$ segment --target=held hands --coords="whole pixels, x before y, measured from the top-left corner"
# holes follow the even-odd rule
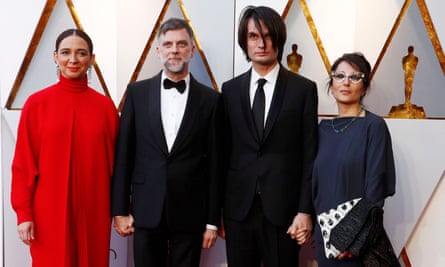
[[[134,229],[133,223],[134,225],[134,219],[132,215],[131,214],[127,216],[114,216],[114,222],[113,226],[115,230],[120,236],[124,237],[133,234],[135,229]]]
[[[341,253],[337,258],[340,260],[344,259],[345,258],[353,258],[354,256],[353,254],[348,251],[345,251]]]
[[[218,231],[216,230],[206,229],[203,235],[203,239],[202,248],[206,249],[207,248],[211,248],[216,243],[217,235],[218,235],[217,233]]]
[[[34,223],[31,221],[21,222],[17,227],[19,237],[26,245],[30,245],[33,239],[34,240],[35,239],[34,232]]]
[[[291,225],[288,229],[287,232],[291,237],[291,238],[296,240],[299,245],[302,246],[308,243],[310,239],[313,226],[312,223],[311,216],[308,214],[302,213],[298,213],[294,218],[294,219]]]

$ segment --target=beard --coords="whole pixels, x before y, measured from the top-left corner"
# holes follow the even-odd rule
[[[171,63],[167,60],[166,62],[165,60],[164,66],[169,72],[174,73],[183,73],[186,68],[185,66],[189,63],[187,62],[181,61],[179,62]]]

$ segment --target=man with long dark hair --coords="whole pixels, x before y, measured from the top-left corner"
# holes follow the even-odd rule
[[[316,84],[312,81],[289,71],[280,64],[286,39],[286,27],[279,14],[269,7],[249,7],[244,10],[239,23],[238,42],[252,66],[250,70],[231,80],[224,83],[222,87],[222,98],[224,118],[224,127],[223,138],[226,163],[224,203],[223,210],[228,262],[230,267],[289,266],[298,266],[298,254],[300,246],[308,242],[312,230],[311,173],[317,145],[317,93]]]

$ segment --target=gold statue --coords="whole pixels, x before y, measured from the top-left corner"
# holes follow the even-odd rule
[[[397,106],[393,106],[390,111],[389,117],[396,118],[425,118],[426,115],[422,107],[417,106],[411,103],[411,97],[413,88],[414,74],[416,70],[418,62],[418,58],[414,54],[414,46],[409,46],[407,55],[402,58],[402,64],[404,72],[405,90],[405,103]]]
[[[418,62],[418,58],[413,54],[414,48],[413,46],[409,46],[408,49],[408,55],[407,55],[402,59],[402,63],[405,74],[405,106],[407,106],[411,105],[411,100],[412,88],[414,77],[414,73],[417,67]]]
[[[287,54],[287,63],[290,70],[295,73],[298,73],[300,67],[302,62],[302,55],[297,53],[298,46],[296,45],[298,44],[292,44],[292,54],[291,52],[288,56]]]

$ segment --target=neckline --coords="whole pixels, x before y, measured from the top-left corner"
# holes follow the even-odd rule
[[[366,110],[361,106],[359,111],[358,112],[355,116],[335,117],[331,120],[331,127],[334,132],[334,133],[338,134],[342,133],[348,129],[356,119],[360,117],[360,115],[364,110],[365,112],[365,117],[366,115]],[[345,124],[342,128],[338,129],[336,128],[334,122],[338,119],[342,119],[343,122],[345,119],[349,119],[350,121]]]
[[[59,77],[59,84],[63,90],[70,92],[77,93],[82,93],[88,90],[88,78],[86,77],[82,79],[78,80],[69,79],[65,77],[61,74]]]

